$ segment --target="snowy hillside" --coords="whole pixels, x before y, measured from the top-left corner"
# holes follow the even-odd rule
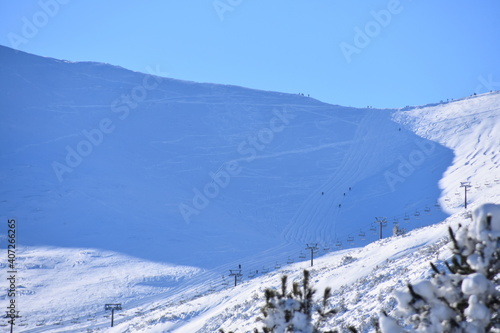
[[[277,285],[283,271],[296,278],[308,265],[306,243],[318,243],[319,251],[312,274],[319,287],[332,286],[335,293],[344,298],[348,309],[355,305],[359,314],[391,307],[388,291],[409,279],[418,278],[433,257],[446,258],[447,250],[441,250],[448,223],[463,221],[463,181],[471,181],[470,207],[485,202],[499,202],[499,155],[500,93],[491,93],[437,105],[401,110],[358,109],[326,104],[305,96],[167,79],[152,65],[147,75],[99,63],[73,63],[30,55],[0,46],[1,206],[4,218],[15,218],[18,224],[18,302],[22,317],[19,321],[25,332],[79,332],[88,329],[105,330],[109,325],[104,303],[122,303],[124,310],[117,315],[117,327],[108,331],[215,332],[220,326],[243,331],[252,329],[265,286]],[[450,215],[448,222],[417,230],[406,236],[379,241],[375,217],[388,219],[382,235],[391,236],[394,223],[409,230],[441,222]],[[229,271],[242,265],[242,284],[233,289]],[[1,247],[6,248],[6,230],[0,230]],[[8,302],[7,291],[0,291],[0,305]],[[2,274],[6,274],[6,255],[0,258]],[[352,312],[345,312],[341,320],[352,322]]]
[[[425,138],[439,143],[453,150],[455,155],[452,165],[448,168],[439,184],[443,190],[441,204],[448,213],[454,213],[463,208],[463,188],[458,189],[456,185],[467,181],[471,182],[472,188],[468,191],[470,199],[477,204],[489,202],[498,195],[498,187],[494,186],[500,182],[499,164],[500,160],[500,101],[498,93],[489,93],[479,97],[467,98],[447,104],[441,104],[436,106],[416,108],[412,110],[399,112],[394,115],[395,120],[408,126],[412,131]]]

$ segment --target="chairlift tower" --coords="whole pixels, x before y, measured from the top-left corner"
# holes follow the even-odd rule
[[[237,285],[238,278],[242,276],[241,269],[236,269],[234,270],[230,270],[230,272],[229,276],[234,276],[235,280],[234,282],[234,286],[238,286]]]
[[[15,319],[17,319],[23,317],[19,315],[19,312],[21,311],[16,311],[15,310],[16,314],[14,314],[10,311],[6,311],[6,315],[7,316],[3,317],[11,320],[7,322],[10,323],[10,333],[11,333],[15,332],[13,330],[15,323]]]
[[[318,250],[318,244],[316,243],[308,243],[306,247],[306,249],[310,250],[311,254],[311,268],[313,265],[313,261],[314,251]]]
[[[382,229],[387,223],[387,219],[384,217],[375,217],[376,220],[375,223],[379,223],[380,229],[379,239],[381,239],[383,238]]]
[[[472,187],[470,182],[461,182],[461,183],[460,187],[464,187],[465,196],[464,200],[464,204],[466,210],[467,208],[467,194],[468,188],[470,188]]]
[[[112,311],[111,320],[111,327],[115,326],[114,325],[114,311],[117,310],[122,310],[122,308],[121,304],[105,304],[105,311],[111,310]]]

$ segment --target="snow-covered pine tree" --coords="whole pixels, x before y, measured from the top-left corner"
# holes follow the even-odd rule
[[[297,282],[292,283],[292,290],[288,292],[288,279],[286,275],[281,278],[281,290],[269,289],[265,290],[266,303],[261,309],[263,317],[256,320],[263,322],[262,330],[254,329],[254,333],[338,333],[339,331],[326,328],[327,322],[337,311],[333,309],[328,310],[328,304],[331,293],[330,287],[325,289],[321,305],[316,305],[313,299],[315,292],[310,283],[310,272],[304,269],[303,276],[302,286]],[[354,327],[348,327],[349,332],[358,332]],[[313,320],[313,313],[317,313],[317,318]],[[219,332],[225,333],[224,329]]]
[[[328,319],[338,312],[334,309],[328,310],[328,301],[331,295],[331,288],[326,288],[323,295],[322,305],[316,306],[313,300],[313,296],[315,292],[310,283],[310,272],[304,269],[303,276],[302,287],[296,281],[292,285],[292,290],[288,293],[287,286],[287,276],[282,276],[282,281],[281,292],[271,289],[265,290],[266,303],[262,309],[261,308],[264,318],[259,319],[264,323],[262,330],[265,333],[335,333],[339,331],[326,328]],[[317,319],[313,321],[313,315],[314,311],[318,314]],[[355,328],[349,328],[350,332],[356,332]],[[254,333],[260,332],[255,329]]]
[[[396,312],[403,318],[407,330],[403,330],[395,320],[384,313],[380,316],[380,328],[383,333],[416,332],[438,333],[447,332],[479,333],[484,332],[500,332],[500,205],[486,204],[479,207],[474,211],[472,224],[465,226],[460,226],[456,233],[449,229],[453,256],[450,263],[446,263],[447,271],[441,271],[431,263],[434,274],[430,281],[425,280],[408,286],[408,290],[397,292],[398,307]]]

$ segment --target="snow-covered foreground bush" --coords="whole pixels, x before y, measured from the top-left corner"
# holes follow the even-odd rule
[[[450,234],[453,256],[450,263],[445,263],[445,267],[439,268],[431,264],[434,273],[432,279],[419,282],[408,286],[408,290],[397,292],[398,307],[395,314],[403,319],[405,330],[395,320],[384,313],[380,318],[380,325],[383,333],[410,332],[464,332],[469,333],[492,332],[500,332],[500,292],[499,288],[500,276],[500,205],[486,204],[474,210],[473,221],[470,225],[462,226],[455,232],[450,229]]]
[[[335,333],[339,330],[333,330],[326,327],[326,321],[338,312],[334,309],[327,310],[330,296],[330,288],[325,289],[321,305],[316,305],[313,299],[315,292],[310,283],[310,272],[304,269],[304,275],[301,287],[297,281],[293,283],[291,291],[288,291],[286,275],[282,276],[282,285],[280,291],[272,289],[266,289],[265,293],[266,303],[261,309],[263,317],[256,320],[263,322],[262,332],[267,333]],[[350,326],[349,332],[356,332],[358,331]],[[254,333],[260,333],[259,329],[254,329]],[[313,314],[316,314],[316,320],[313,320]],[[224,329],[220,331],[224,333]]]

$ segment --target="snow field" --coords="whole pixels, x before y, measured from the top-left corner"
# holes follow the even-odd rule
[[[121,120],[112,103],[142,84],[146,75],[107,65],[88,63],[68,63],[0,49],[5,61],[0,67],[4,79],[0,80],[0,109],[5,120],[2,124],[1,211],[20,222],[18,262],[20,274],[19,303],[25,316],[19,321],[25,332],[139,331],[166,332],[214,332],[219,326],[244,332],[254,327],[265,287],[278,286],[280,274],[287,273],[293,281],[301,278],[301,270],[309,266],[306,243],[318,243],[319,248],[312,273],[319,294],[325,286],[333,287],[335,302],[347,309],[335,318],[341,326],[355,321],[368,331],[371,319],[382,307],[390,312],[395,303],[389,292],[426,276],[430,259],[441,262],[449,256],[445,243],[447,225],[467,221],[460,181],[470,181],[469,202],[470,210],[485,202],[499,203],[500,95],[496,92],[442,104],[397,110],[357,109],[329,105],[302,96],[164,79]],[[50,165],[55,161],[64,161],[68,147],[74,147],[104,119],[110,119],[115,127],[61,182]],[[194,207],[193,196],[215,183],[213,175],[236,160],[242,168],[202,206]],[[390,236],[393,223],[413,231],[408,235],[377,241],[379,229],[372,230],[375,217],[387,217],[384,237]],[[102,308],[107,302],[124,304],[124,310],[116,314],[117,328],[109,329],[109,315]],[[284,110],[292,115],[282,129],[269,136],[270,121]],[[242,264],[243,282],[233,289],[228,272]],[[188,224],[178,209],[181,204],[192,205],[196,210]],[[0,229],[0,245],[5,245],[5,235]],[[0,267],[5,267],[5,257],[0,257]],[[0,305],[8,299],[0,293]]]

